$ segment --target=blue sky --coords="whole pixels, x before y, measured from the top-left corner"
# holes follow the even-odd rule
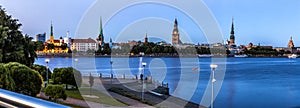
[[[290,37],[292,35],[296,46],[300,46],[300,1],[298,0],[202,0],[214,16],[225,39],[229,38],[232,17],[234,17],[236,38],[236,44],[247,44],[252,41],[254,44],[271,45],[281,47],[286,47]],[[85,17],[96,4],[97,6],[97,1],[93,0],[85,0],[84,2],[79,0],[32,0],[20,1],[0,0],[1,5],[5,8],[8,13],[13,15],[13,17],[19,19],[23,25],[21,29],[25,33],[34,36],[39,33],[45,32],[49,35],[51,19],[53,21],[55,38],[66,35],[66,31],[70,31],[73,37],[76,33],[76,38],[84,38],[89,37],[96,38],[99,30],[99,16],[108,11],[104,9],[95,14],[94,24],[88,28],[90,31],[83,33],[77,32],[80,30],[80,26],[87,17]],[[114,16],[103,16],[104,24],[104,33],[108,42],[110,36],[115,40],[124,41],[137,39],[141,39],[147,31],[148,36],[159,37],[161,36],[166,37],[166,41],[170,41],[174,18],[177,17],[178,19],[183,41],[190,41],[194,43],[207,43],[202,32],[188,15],[180,10],[163,5],[144,4],[129,7],[116,12]],[[117,38],[122,36],[127,38]],[[114,5],[110,5],[110,7],[114,7]]]

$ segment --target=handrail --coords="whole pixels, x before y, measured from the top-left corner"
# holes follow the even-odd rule
[[[0,100],[4,106],[4,102],[6,106],[10,106],[9,105],[18,107],[19,106],[25,106],[37,108],[50,108],[48,107],[55,108],[70,108],[70,107],[63,105],[51,102],[36,98],[21,94],[17,93],[2,89],[0,89]],[[1,107],[1,102],[0,105]]]

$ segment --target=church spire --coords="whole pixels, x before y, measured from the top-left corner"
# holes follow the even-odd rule
[[[148,43],[148,39],[147,32],[146,33],[146,37],[145,35],[144,43]]]
[[[52,21],[51,21],[50,34],[50,36],[53,36],[53,30]]]
[[[232,25],[231,30],[231,34],[234,34],[234,19],[232,17]]]
[[[100,31],[99,35],[102,36],[103,36],[103,32],[102,23],[102,17],[100,17]]]

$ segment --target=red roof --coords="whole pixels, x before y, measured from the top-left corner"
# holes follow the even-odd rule
[[[93,39],[89,38],[87,39],[72,39],[72,43],[98,43]]]

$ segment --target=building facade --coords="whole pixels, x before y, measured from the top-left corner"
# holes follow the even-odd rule
[[[61,36],[60,39],[56,40],[54,39],[53,30],[53,26],[51,21],[50,34],[50,39],[48,40],[44,43],[45,47],[44,48],[43,53],[68,53],[69,49],[69,46],[68,48],[66,43],[65,45],[63,38]]]
[[[71,42],[71,50],[74,51],[76,50],[78,52],[85,52],[89,50],[94,50],[94,51],[98,50],[98,46],[97,42],[93,39],[91,38],[87,38],[89,39],[72,39]]]
[[[43,43],[46,41],[46,33],[42,33],[44,34],[37,34],[36,37],[36,41],[39,41]]]

